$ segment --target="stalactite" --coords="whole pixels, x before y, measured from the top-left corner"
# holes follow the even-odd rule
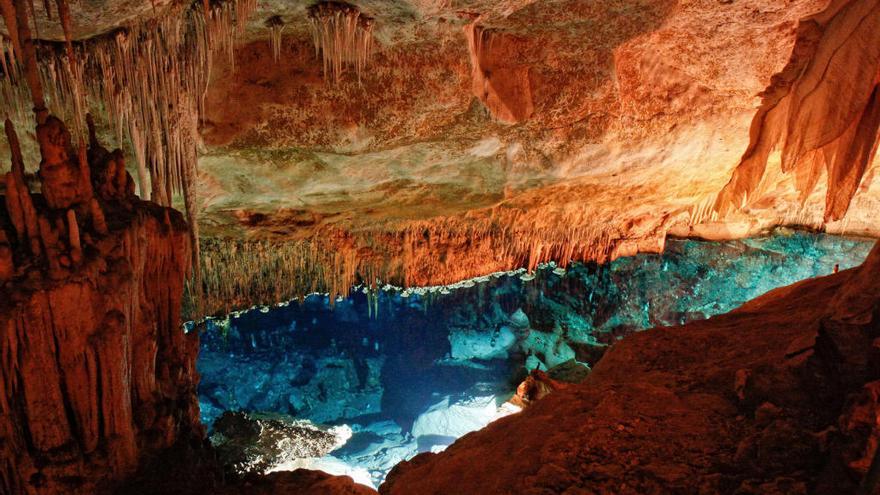
[[[329,1],[315,4],[309,8],[309,17],[316,53],[322,57],[324,76],[336,84],[340,82],[346,68],[353,68],[359,83],[371,56],[373,39],[373,19],[364,15],[355,7],[346,3]]]
[[[93,228],[104,224],[103,213],[93,194],[91,168],[88,163],[84,145],[80,146],[76,161],[71,155],[72,147],[68,130],[60,120],[50,115],[44,105],[38,62],[32,40],[27,29],[27,11],[17,3],[16,15],[19,42],[24,49],[24,61],[37,124],[36,134],[42,159],[40,165],[41,190],[44,201],[43,212],[37,213],[24,177],[24,165],[18,138],[11,121],[6,119],[5,130],[12,154],[12,170],[6,176],[7,189],[6,194],[7,207],[21,245],[28,238],[33,259],[47,262],[49,279],[59,280],[67,276],[69,269],[81,263],[83,255],[79,229],[75,209],[88,205],[93,215]],[[75,63],[68,36],[68,61]],[[65,209],[67,223],[54,212]],[[60,17],[65,18],[66,8],[59,3]],[[60,239],[66,231],[67,247]],[[65,31],[69,36],[69,11]],[[105,180],[97,180],[102,187]],[[54,227],[49,216],[54,216]],[[64,254],[68,246],[70,254]]]
[[[1,13],[7,28],[13,48],[12,52],[13,55],[17,54],[20,58],[23,52],[18,36],[18,30],[17,19],[13,0],[0,0],[0,12]]]
[[[15,33],[9,32],[13,40],[13,46],[20,47],[21,59],[24,65],[26,78],[34,113],[36,117],[37,124],[42,124],[48,116],[48,111],[45,104],[34,42],[31,36],[28,24],[29,18],[26,6],[21,2],[14,2],[10,0],[1,0],[5,4],[2,11],[7,27],[16,25],[18,29]],[[11,21],[9,15],[14,12],[15,21]],[[12,3],[12,8],[7,5]]]
[[[19,242],[23,243],[27,241],[31,254],[37,258],[41,253],[37,220],[37,214],[26,183],[23,159],[17,135],[11,122],[8,118],[5,123],[5,132],[10,146],[12,162],[12,171],[6,174],[6,206],[13,223]]]
[[[281,42],[281,35],[285,25],[280,16],[272,16],[264,23],[269,30],[269,38],[273,55],[273,59],[276,63],[280,60]]]
[[[73,118],[78,127],[83,121],[84,115],[86,111],[85,92],[83,85],[84,69],[81,61],[76,58],[72,42],[72,31],[70,10],[66,0],[56,0],[60,19],[65,39],[65,46],[67,58],[64,67],[67,72],[69,87],[68,91],[71,97],[73,108]],[[80,133],[78,137],[81,143],[83,137]]]
[[[28,82],[34,95],[34,108],[45,108],[71,122],[73,136],[80,141],[86,138],[85,116],[90,107],[103,110],[121,146],[126,136],[132,144],[137,165],[139,190],[142,197],[169,207],[175,193],[183,194],[188,213],[188,219],[196,232],[195,166],[199,142],[198,123],[202,114],[213,54],[224,53],[234,65],[234,44],[256,7],[256,0],[234,0],[189,6],[177,5],[166,15],[156,20],[130,26],[110,35],[75,44],[70,39],[70,15],[66,0],[56,0],[65,37],[64,50],[57,50],[50,43],[43,47],[37,70],[27,70]],[[33,47],[30,35],[12,36],[11,43],[0,43],[3,76],[0,80],[0,112],[25,127],[32,127],[27,107],[28,91],[18,76],[18,65]],[[12,0],[0,0],[0,5],[7,26],[22,26]],[[46,89],[46,102],[41,87]]]
[[[200,257],[199,234],[197,219],[199,209],[197,202],[197,186],[198,182],[195,167],[186,167],[183,173],[183,183],[185,208],[191,228],[190,229],[191,241],[193,249],[193,258],[192,271],[194,282],[197,286],[201,286],[201,268]],[[196,151],[196,147],[194,143],[190,143],[184,148],[192,154],[184,159],[188,162],[197,160]],[[192,118],[196,117],[195,110],[183,115]],[[189,125],[196,126],[195,121]]]
[[[37,20],[35,15],[36,11],[34,5],[34,0],[27,0],[27,6],[29,10],[29,16],[33,21],[34,32],[37,38],[41,38],[40,37]],[[25,0],[21,0],[22,4]]]
[[[207,314],[224,313],[258,304],[269,304],[300,297],[311,292],[328,293],[331,299],[347,295],[353,287],[362,284],[370,291],[386,283],[409,287],[449,284],[495,271],[504,271],[519,267],[533,271],[542,263],[555,260],[562,269],[574,260],[604,263],[621,256],[663,251],[664,229],[646,230],[634,238],[628,233],[596,224],[592,227],[565,227],[584,223],[562,221],[548,224],[523,212],[502,220],[484,219],[475,221],[413,222],[389,230],[352,233],[328,227],[307,240],[287,241],[251,241],[212,239],[202,241],[202,288],[190,287],[186,317],[198,318]]]

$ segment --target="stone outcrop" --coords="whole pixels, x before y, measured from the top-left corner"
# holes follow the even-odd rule
[[[285,494],[334,495],[375,495],[375,491],[365,486],[354,483],[350,477],[333,476],[319,471],[300,469],[294,471],[278,472],[254,479],[233,487],[221,488],[214,492],[219,495],[237,495],[243,493],[251,495],[281,495]]]
[[[554,391],[564,388],[565,384],[551,378],[545,372],[538,370],[532,370],[523,382],[519,384],[514,395],[508,402],[521,408],[525,408],[544,398]]]
[[[13,494],[96,493],[131,475],[145,458],[182,441],[201,438],[195,390],[198,337],[184,334],[180,326],[181,299],[190,261],[188,229],[179,213],[135,198],[132,179],[125,170],[120,151],[108,152],[93,137],[90,149],[74,150],[63,122],[51,116],[37,130],[43,156],[40,171],[42,194],[30,193],[19,150],[13,145],[12,171],[5,175],[4,205],[0,210],[0,404],[0,492]],[[13,144],[18,141],[7,120],[7,135]]]
[[[221,463],[236,475],[255,474],[264,474],[280,470],[295,464],[297,460],[322,457],[345,444],[351,435],[351,430],[348,426],[334,427],[322,427],[307,420],[298,420],[286,415],[275,413],[252,413],[225,411],[213,424],[213,430],[210,440]]]
[[[876,341],[880,334],[880,247],[878,243],[861,267],[775,290],[728,314],[679,327],[659,328],[632,335],[611,348],[584,382],[552,392],[520,414],[502,419],[480,431],[466,435],[441,454],[422,454],[394,469],[379,492],[388,494],[491,493],[761,493],[855,493],[876,457],[878,439]]]

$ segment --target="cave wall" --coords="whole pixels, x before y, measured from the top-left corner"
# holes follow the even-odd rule
[[[0,357],[0,458],[0,487],[4,493],[92,493],[100,484],[125,477],[138,467],[140,457],[173,445],[182,435],[198,432],[198,407],[195,400],[197,337],[184,335],[179,325],[180,306],[189,248],[185,225],[178,214],[145,205],[137,205],[125,225],[112,232],[113,255],[95,259],[67,279],[7,285],[0,317]]]
[[[189,230],[179,212],[137,199],[120,151],[109,152],[93,139],[90,147],[75,149],[65,126],[57,118],[46,116],[36,130],[42,152],[40,193],[31,193],[12,123],[6,122],[7,136],[13,144],[12,171],[6,174],[0,214],[0,464],[0,492],[12,494],[101,493],[135,472],[143,460],[180,441],[201,439],[196,397],[198,336],[185,334],[180,326],[181,300],[191,261]]]
[[[871,126],[867,85],[873,84],[875,57],[873,0],[795,0],[782,7],[764,0],[698,1],[627,0],[605,2],[541,1],[467,3],[467,8],[425,10],[411,16],[387,7],[361,1],[357,6],[375,18],[375,52],[363,74],[348,73],[338,83],[325,80],[301,16],[274,4],[263,4],[256,15],[278,13],[284,18],[279,59],[273,63],[269,38],[254,29],[240,49],[236,71],[220,62],[213,73],[203,131],[209,153],[200,158],[203,233],[224,243],[267,242],[274,253],[231,263],[243,290],[229,295],[221,284],[206,297],[221,299],[211,310],[275,301],[303,291],[297,284],[274,284],[241,274],[237,267],[290,251],[295,272],[318,271],[316,290],[334,291],[358,279],[371,284],[375,277],[401,284],[439,284],[551,260],[607,260],[618,256],[662,250],[667,235],[722,239],[740,238],[786,224],[846,234],[877,235],[880,193]],[[766,108],[760,94],[784,94],[793,74],[790,63],[810,71],[794,94],[818,84],[813,109],[851,108],[846,123],[805,112],[784,127],[791,136],[819,121],[832,132],[850,130],[833,154],[835,181],[823,181],[825,167],[783,169],[772,152],[765,173],[748,172],[742,162],[753,138],[777,145],[753,132]],[[814,23],[826,49],[804,51],[804,32]],[[742,176],[756,181],[746,200],[730,193]],[[851,207],[826,216],[826,197],[838,197]],[[819,105],[840,85],[843,105]],[[249,273],[273,273],[272,260]],[[227,268],[216,251],[211,266]],[[844,49],[836,55],[826,53],[839,41]],[[858,27],[851,20],[868,11]],[[827,65],[831,77],[818,77]]]
[[[355,280],[435,285],[545,261],[597,260],[662,249],[667,234],[729,240],[789,224],[837,233],[877,235],[880,192],[871,129],[878,120],[867,86],[874,80],[876,0],[793,0],[783,7],[766,0],[703,0],[529,1],[464,1],[453,5],[407,0],[356,2],[356,8],[371,21],[373,54],[359,70],[349,66],[339,78],[322,73],[322,52],[313,43],[308,11],[302,3],[260,1],[247,21],[231,30],[243,44],[216,52],[198,126],[204,140],[197,179],[185,203],[200,220],[203,236],[230,243],[265,241],[295,255],[293,272],[318,272],[317,284],[297,278],[295,284],[244,280],[239,294],[227,294],[226,266],[211,252],[205,278],[219,283],[204,294],[210,311],[278,300],[312,290],[337,291]],[[803,156],[804,166],[780,165],[772,147],[800,139],[795,131],[813,122],[824,122],[810,133],[845,132],[835,143]],[[829,118],[816,95],[831,95],[836,84],[847,95],[837,118]],[[251,273],[272,273],[275,267],[234,259],[237,281]],[[791,95],[802,103],[774,105],[799,76]],[[752,145],[761,148],[753,160],[743,155]],[[833,215],[826,212],[826,198],[834,198]],[[136,32],[154,32],[148,23]],[[111,8],[119,0],[99,0]]]

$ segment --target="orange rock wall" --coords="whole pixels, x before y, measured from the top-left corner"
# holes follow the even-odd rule
[[[139,204],[126,226],[112,232],[113,256],[92,260],[71,278],[56,282],[25,282],[5,287],[0,314],[0,454],[0,491],[7,493],[92,493],[96,485],[121,478],[137,468],[140,457],[169,446],[198,425],[195,363],[198,337],[185,335],[180,327],[179,313],[189,250],[188,238],[180,214],[172,213],[174,225],[165,224],[166,210]]]
[[[0,494],[101,493],[134,472],[144,458],[185,439],[200,438],[195,365],[199,337],[184,334],[180,324],[183,285],[189,270],[191,249],[187,225],[178,212],[138,200],[119,151],[107,152],[93,137],[90,149],[72,147],[65,124],[52,116],[37,127],[43,158],[40,170],[42,195],[30,193],[16,136],[8,120],[5,127],[13,149],[13,168],[5,177],[6,188],[0,212],[0,422]]]

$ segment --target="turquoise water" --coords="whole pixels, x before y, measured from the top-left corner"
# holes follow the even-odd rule
[[[874,241],[792,231],[779,231],[771,235],[726,243],[670,239],[665,253],[624,258],[607,265],[575,264],[565,271],[550,264],[534,274],[516,273],[490,276],[455,289],[442,288],[414,291],[384,290],[368,295],[358,289],[332,306],[326,296],[315,295],[285,306],[247,312],[222,323],[210,320],[202,337],[198,369],[202,377],[199,393],[203,423],[210,425],[223,411],[238,410],[280,413],[322,425],[348,425],[354,434],[343,447],[319,459],[304,460],[302,466],[351,475],[365,484],[379,485],[393,465],[422,451],[441,449],[464,434],[511,410],[503,404],[530,368],[549,369],[572,360],[593,366],[607,346],[628,334],[656,326],[680,324],[729,311],[772,289],[862,263]]]

